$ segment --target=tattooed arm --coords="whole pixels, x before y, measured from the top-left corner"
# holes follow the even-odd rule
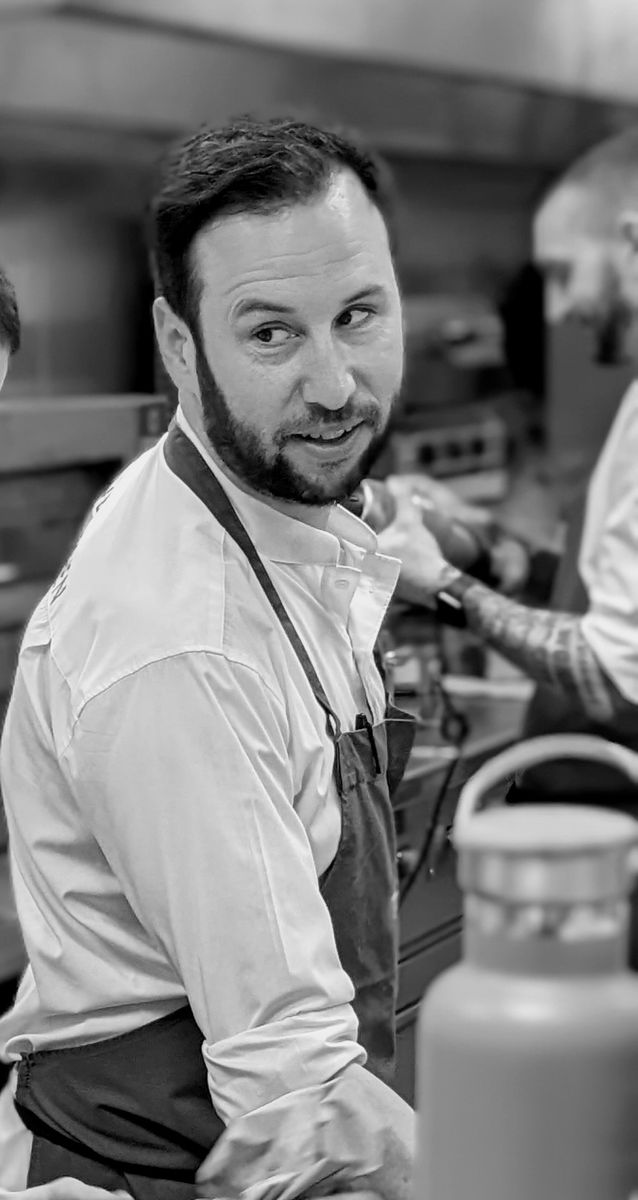
[[[570,614],[530,608],[504,597],[453,568],[448,568],[442,572],[442,582],[446,592],[461,602],[470,628],[491,646],[535,680],[558,685],[575,697],[590,717],[602,723],[612,722],[615,714],[628,703],[605,673],[584,635],[581,617]]]
[[[570,694],[591,719],[604,724],[612,724],[617,716],[636,708],[618,689],[603,669],[583,631],[583,619],[578,616],[528,607],[499,594],[446,562],[435,539],[414,511],[410,515],[409,506],[378,537],[378,547],[382,553],[400,558],[402,567],[397,590],[398,597],[410,603],[432,608],[438,593],[443,589],[463,610],[469,627],[486,642],[535,680],[550,683]]]

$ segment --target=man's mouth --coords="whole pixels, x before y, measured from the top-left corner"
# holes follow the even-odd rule
[[[335,442],[344,441],[355,431],[361,426],[362,422],[352,422],[345,425],[313,431],[309,431],[305,433],[293,435],[295,439],[304,440],[308,440],[319,443],[324,442]]]

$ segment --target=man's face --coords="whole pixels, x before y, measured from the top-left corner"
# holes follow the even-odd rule
[[[402,375],[403,345],[400,299],[384,220],[355,176],[344,169],[320,197],[273,214],[228,214],[200,232],[193,246],[193,262],[202,285],[197,358],[197,382],[207,437],[219,457],[237,477],[267,495],[307,504],[323,504],[344,499],[364,477],[383,440]]]
[[[596,223],[587,194],[575,185],[558,189],[541,209],[534,223],[534,258],[544,275],[546,320],[551,324],[570,319],[579,321],[593,329],[595,360],[606,364],[622,363],[634,355],[636,315],[624,284],[620,230],[617,237],[596,233]]]

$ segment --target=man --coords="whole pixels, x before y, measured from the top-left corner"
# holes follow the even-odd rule
[[[377,553],[374,533],[338,505],[362,479],[384,436],[403,370],[401,313],[380,170],[373,159],[346,138],[300,123],[278,120],[200,131],[169,156],[149,218],[159,296],[154,311],[159,352],[180,396],[177,420],[167,438],[125,470],[101,498],[73,553],[27,627],[4,733],[1,763],[19,910],[30,964],[2,1039],[20,1064],[17,1103],[34,1136],[29,1182],[37,1185],[64,1173],[99,1187],[126,1188],[139,1200],[231,1193],[256,1185],[292,1195],[364,1186],[391,1200],[408,1195],[414,1115],[391,1089],[396,959],[396,888],[390,787],[399,780],[410,743],[411,723],[388,714],[372,651],[400,566]]]
[[[526,607],[497,594],[442,560],[434,564],[427,539],[419,561],[411,533],[407,552],[403,549],[402,581],[411,596],[455,607],[460,620],[540,683],[526,722],[525,737],[564,731],[591,732],[638,749],[638,387],[633,384],[621,405],[590,482],[582,533],[579,521],[572,527],[554,591],[552,612]],[[580,159],[551,189],[534,222],[535,259],[546,275],[548,319],[576,318],[592,326],[600,361],[612,362],[638,354],[638,133],[633,129],[605,142]],[[629,781],[603,768],[569,762],[527,772],[509,799],[579,800],[617,807],[638,815],[638,803]],[[387,553],[401,553],[401,531],[394,525],[381,536],[380,544]],[[631,958],[638,966],[638,939],[634,933]]]

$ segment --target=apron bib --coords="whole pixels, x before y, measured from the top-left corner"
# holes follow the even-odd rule
[[[211,1102],[201,1044],[204,1039],[187,1004],[178,1011],[124,1035],[85,1046],[32,1053],[21,1058],[16,1103],[23,1120],[34,1134],[29,1187],[68,1174],[96,1187],[127,1189],[136,1200],[195,1200],[195,1172],[225,1128]],[[307,653],[257,551],[224,490],[188,438],[174,424],[163,447],[168,467],[194,492],[244,552],[304,670],[334,746],[334,778],[341,805],[342,829],[337,855],[318,883],[332,921],[340,961],[356,989],[353,1005],[359,1021],[359,1041],[368,1054],[367,1067],[387,1083],[393,1080],[398,943],[396,853],[391,795],[400,783],[414,739],[414,718],[389,705],[383,722],[373,727],[363,714],[358,717],[354,731],[343,731]]]

